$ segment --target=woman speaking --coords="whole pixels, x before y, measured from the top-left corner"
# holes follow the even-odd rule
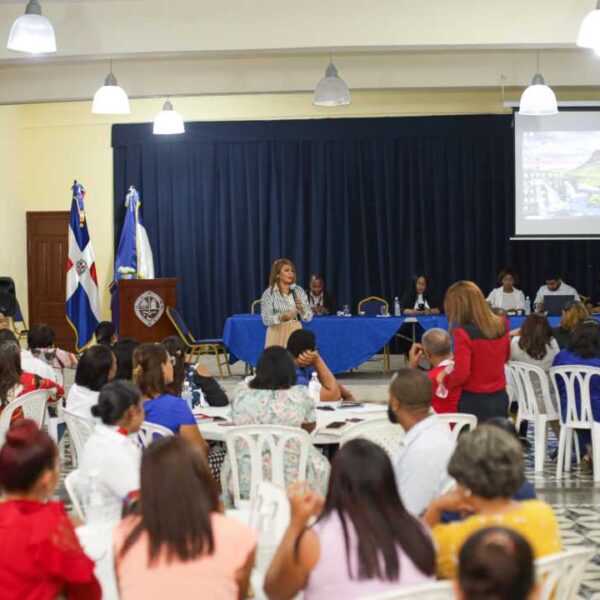
[[[268,328],[266,336],[265,347],[276,345],[286,347],[289,336],[295,330],[301,328],[300,319],[310,321],[313,316],[306,293],[302,288],[296,285],[296,270],[292,262],[288,259],[281,258],[274,261],[269,278],[269,286],[264,292],[261,298],[261,314],[263,322]]]

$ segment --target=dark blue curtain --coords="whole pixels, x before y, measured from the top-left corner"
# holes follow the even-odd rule
[[[281,256],[290,257],[297,266],[300,284],[305,285],[311,271],[323,272],[339,303],[355,304],[365,295],[402,296],[416,271],[425,271],[440,296],[449,284],[464,277],[478,282],[487,295],[501,267],[512,266],[520,273],[523,290],[533,296],[548,265],[560,268],[566,281],[585,292],[595,293],[596,272],[593,259],[600,248],[595,241],[509,242],[514,228],[514,148],[512,115],[203,123],[186,123],[186,133],[180,136],[153,136],[150,124],[113,125],[115,222],[115,245],[119,237],[124,216],[123,202],[129,184],[139,190],[158,277],[179,277],[179,308],[195,334],[203,336],[220,336],[227,315],[246,311],[266,286],[271,260]]]

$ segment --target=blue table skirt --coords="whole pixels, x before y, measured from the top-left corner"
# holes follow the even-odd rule
[[[314,331],[317,337],[317,344],[321,355],[333,373],[345,372],[358,366],[379,352],[394,336],[402,324],[411,316],[397,317],[347,317],[327,316],[314,318],[310,323],[303,323],[303,327]],[[255,367],[259,357],[264,348],[266,329],[259,315],[237,314],[227,319],[223,335],[224,342],[232,355]],[[437,327],[448,329],[448,320],[444,315],[414,317],[425,330]],[[510,317],[511,330],[520,327],[525,317]],[[554,327],[559,323],[561,317],[549,317],[550,324]]]

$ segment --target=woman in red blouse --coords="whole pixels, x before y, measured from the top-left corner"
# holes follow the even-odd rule
[[[447,389],[458,387],[462,390],[459,402],[459,412],[473,414],[482,422],[497,416],[506,417],[508,410],[508,398],[506,390],[505,364],[510,358],[509,326],[506,319],[494,314],[477,285],[469,281],[458,281],[447,290],[444,303],[444,309],[449,321],[449,332],[453,333],[454,355],[454,366],[450,375],[443,370],[438,377],[438,383],[442,381]]]
[[[7,433],[5,442],[0,451],[0,482],[3,492],[0,502],[0,596],[5,600],[33,599],[38,600],[55,600],[58,596],[71,600],[96,600],[101,598],[101,589],[94,575],[94,562],[84,554],[73,527],[61,502],[47,502],[56,487],[59,478],[57,446],[46,433],[40,431],[32,420],[20,419],[12,425]]]

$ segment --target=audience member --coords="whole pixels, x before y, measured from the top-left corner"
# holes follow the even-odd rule
[[[525,297],[523,292],[515,287],[519,284],[518,278],[515,272],[510,269],[504,269],[499,274],[497,280],[500,286],[491,291],[487,298],[487,302],[494,308],[499,308],[508,312],[519,311],[525,311]]]
[[[433,578],[435,567],[435,551],[430,537],[421,523],[406,510],[393,483],[393,472],[389,457],[383,449],[368,440],[356,439],[344,445],[336,455],[332,466],[327,495],[325,501],[299,483],[290,487],[291,520],[265,578],[265,590],[270,598],[292,598],[303,591],[304,600],[369,597],[429,581]],[[312,516],[319,517],[314,525],[308,526]]]
[[[512,499],[524,482],[524,463],[521,445],[514,437],[494,426],[480,425],[472,432],[462,435],[448,466],[448,472],[457,482],[456,489],[434,500],[425,513],[424,520],[431,528],[438,549],[437,564],[438,576],[442,578],[454,578],[456,574],[456,564],[459,552],[470,535],[480,529],[491,525],[506,526],[522,534],[530,542],[536,558],[559,552],[562,548],[557,520],[550,506],[538,500],[516,501]],[[442,514],[447,511],[463,511],[474,514],[463,521],[444,524],[440,523]]]
[[[3,329],[7,329],[9,328],[9,324],[7,319],[4,314],[0,312],[0,330]]]
[[[295,330],[301,328],[300,320],[309,321],[314,317],[305,291],[296,284],[296,268],[289,259],[281,258],[274,261],[270,272],[268,288],[263,293],[261,299],[261,312],[262,320],[267,329],[265,347],[276,345],[285,347],[290,334]]]
[[[121,600],[146,600],[200,596],[209,599],[246,599],[256,546],[256,535],[252,530],[221,512],[218,492],[204,459],[197,446],[178,436],[161,438],[152,443],[144,453],[141,468],[141,490],[138,513],[125,518],[115,532],[115,560]]]
[[[199,430],[194,416],[189,406],[181,397],[177,397],[168,393],[167,386],[173,382],[173,369],[175,360],[162,345],[149,343],[141,345],[135,349],[133,356],[133,380],[140,388],[144,401],[145,421],[161,425],[182,436],[199,449],[203,454],[207,454],[207,446]]]
[[[553,335],[560,349],[566,348],[573,332],[577,326],[588,318],[588,311],[583,303],[576,301],[566,302],[566,304],[562,310],[562,316],[559,325],[552,330]]]
[[[235,425],[279,425],[302,428],[309,432],[314,429],[316,421],[316,412],[315,405],[304,386],[295,385],[296,379],[295,367],[291,357],[287,350],[279,346],[273,346],[264,350],[259,359],[254,379],[241,382],[235,389],[231,403],[231,412],[232,420]],[[316,448],[311,447],[309,453],[307,477],[312,487],[321,494],[325,492],[329,472],[329,462]],[[248,497],[250,490],[250,469],[249,456],[245,445],[240,445],[237,457],[241,497]],[[297,481],[298,476],[298,450],[295,444],[287,450],[284,457],[284,468],[287,484]],[[225,461],[221,475],[222,488],[225,492],[231,489],[229,456]],[[270,455],[265,451],[262,462],[266,465],[270,463]]]
[[[64,369],[75,369],[78,363],[77,355],[55,347],[55,333],[52,327],[46,324],[39,324],[30,326],[27,337],[28,341],[28,348],[35,358],[39,359],[51,366],[54,372],[57,382],[64,385]]]
[[[577,366],[600,367],[600,325],[595,321],[584,321],[574,331],[566,348],[560,351],[554,358],[553,366],[573,366],[575,371]],[[600,421],[600,377],[595,376],[590,379],[590,403],[594,421]],[[586,449],[586,454],[583,458],[583,466],[591,466],[592,451],[591,446],[591,435],[589,430],[578,430],[580,449]],[[561,406],[561,415],[566,415],[567,401],[566,392],[563,380],[559,378],[558,382],[559,399]],[[575,398],[577,413],[580,414],[581,408],[581,401],[579,387],[575,385]]]
[[[448,318],[450,335],[454,332],[454,369],[448,374],[448,367],[438,374],[438,384],[442,383],[448,390],[458,386],[462,390],[459,402],[459,412],[474,414],[482,422],[494,416],[506,416],[508,409],[508,399],[506,388],[505,364],[510,356],[510,344],[507,319],[493,314],[481,291],[472,281],[461,281],[454,284],[447,290],[444,304],[445,312]]]
[[[538,589],[536,582],[532,548],[525,538],[517,532],[503,527],[487,527],[478,531],[467,540],[460,551],[459,558],[457,589],[456,600],[536,600]]]
[[[542,310],[544,303],[544,297],[551,295],[572,295],[576,301],[580,301],[581,299],[576,289],[562,281],[560,275],[555,269],[551,269],[546,273],[545,280],[545,285],[542,285],[538,290],[536,294],[534,304],[537,310]]]
[[[408,512],[416,516],[421,515],[436,496],[440,494],[452,482],[446,469],[455,447],[454,438],[446,425],[439,422],[438,417],[430,413],[432,394],[432,383],[425,373],[417,369],[404,368],[397,372],[390,383],[388,416],[392,423],[399,423],[406,432],[395,460],[395,477],[400,497]]]
[[[321,401],[342,400],[354,402],[355,399],[350,391],[337,381],[318,352],[316,337],[313,331],[301,329],[293,332],[288,340],[287,348],[293,358],[296,369],[296,385],[308,386],[313,373],[316,373],[321,384],[321,392],[320,397]]]
[[[451,349],[451,338],[447,331],[439,328],[433,328],[426,331],[423,336],[420,344],[413,344],[409,356],[408,366],[412,368],[419,368],[422,357],[432,366],[426,373],[432,383],[432,400],[431,405],[436,413],[454,413],[458,411],[458,405],[461,393],[461,387],[448,388],[446,396],[438,394],[438,376],[445,368],[453,368],[454,364]]]
[[[552,366],[555,357],[560,351],[559,346],[553,335],[552,329],[546,317],[539,314],[533,313],[526,318],[520,329],[520,335],[512,338],[511,345],[511,360],[520,362],[535,366],[542,369],[547,373]],[[552,387],[550,387],[552,397],[548,399],[543,398],[541,383],[537,377],[532,377],[532,385],[535,392],[539,410],[545,415],[546,411],[546,400],[550,400],[556,405]],[[560,426],[557,419],[549,422],[556,436],[560,434]]]
[[[94,575],[95,564],[82,550],[72,524],[61,502],[50,501],[59,480],[58,447],[45,432],[41,432],[33,420],[23,419],[13,424],[7,433],[5,442],[0,451],[0,484],[2,488],[2,497],[0,503],[0,586],[3,600],[48,599],[60,598],[94,600],[101,598],[101,589]]]
[[[430,290],[427,276],[423,274],[417,274],[413,276],[411,289],[405,292],[402,296],[400,302],[402,313],[406,315],[421,314],[439,314],[439,309],[436,305],[437,303],[432,291]]]
[[[326,289],[326,283],[322,274],[314,274],[310,276],[309,285],[309,293],[308,297],[310,306],[315,315],[324,315],[335,314],[336,310],[335,300],[331,294]]]
[[[97,345],[86,350],[80,359],[75,375],[75,380],[67,395],[66,406],[67,410],[87,419],[92,419],[91,407],[97,404],[100,389],[109,381],[113,379],[116,372],[116,360],[110,348],[104,345]]]
[[[121,338],[111,347],[117,363],[117,370],[114,379],[118,379],[131,380],[133,367],[132,363],[134,350],[141,344],[138,341],[132,338]]]
[[[217,381],[211,374],[206,367],[200,364],[189,364],[187,360],[186,347],[179,336],[170,336],[161,341],[171,356],[175,357],[176,361],[174,368],[174,378],[168,389],[174,396],[181,396],[184,382],[187,382],[192,393],[192,407],[211,406],[227,406],[229,402],[228,397]]]
[[[55,405],[65,394],[64,389],[53,380],[45,379],[31,373],[24,372],[21,367],[21,354],[19,346],[14,342],[0,343],[0,413],[12,401],[30,392],[40,389],[53,390],[49,401],[51,405]],[[23,410],[19,408],[12,413],[11,420],[15,420],[23,416]]]
[[[94,432],[86,442],[79,460],[79,472],[84,481],[88,479],[92,471],[96,471],[106,500],[117,507],[117,521],[122,503],[136,498],[140,487],[139,476],[141,457],[140,447],[129,437],[139,430],[144,419],[144,412],[139,388],[130,382],[123,380],[116,380],[105,385],[100,391],[97,404],[91,407],[92,415],[100,420],[95,426]]]
[[[116,333],[116,329],[112,322],[108,321],[101,321],[97,326],[95,330],[95,336],[97,344],[111,346],[117,342],[118,338]]]
[[[42,378],[52,380],[58,383],[56,374],[50,365],[35,357],[29,349],[21,349],[19,342],[15,334],[9,329],[0,329],[0,344],[6,342],[16,344],[20,351],[21,355],[21,367],[26,372],[34,374]]]

